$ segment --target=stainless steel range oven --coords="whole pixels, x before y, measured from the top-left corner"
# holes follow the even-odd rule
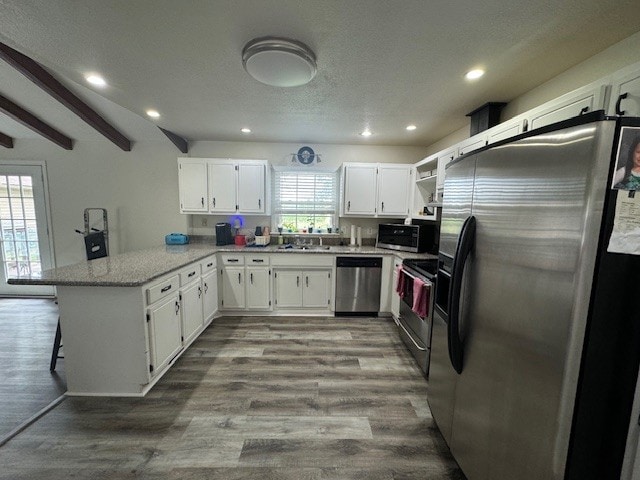
[[[437,266],[437,259],[419,260],[407,259],[403,261],[402,270],[398,272],[402,279],[400,283],[401,290],[396,292],[401,296],[399,322],[399,330],[400,336],[416,360],[423,373],[428,376],[430,353],[433,306]]]

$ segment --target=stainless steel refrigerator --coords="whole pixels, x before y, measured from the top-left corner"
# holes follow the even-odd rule
[[[636,119],[611,119],[598,112],[540,129],[460,157],[446,170],[428,396],[432,414],[453,455],[469,480],[619,479],[640,357],[640,265],[639,256],[607,252],[617,196],[630,193],[611,189],[621,123],[640,125]]]

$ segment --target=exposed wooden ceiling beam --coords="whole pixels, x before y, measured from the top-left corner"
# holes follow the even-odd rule
[[[158,127],[172,142],[182,153],[188,153],[188,141],[182,137],[168,130]]]
[[[0,133],[0,145],[5,147],[8,148],[13,148],[13,138],[1,132]]]
[[[65,106],[92,127],[124,151],[131,151],[131,141],[94,110],[63,85],[39,64],[29,57],[0,42],[0,57]]]
[[[73,147],[71,139],[60,132],[53,127],[43,121],[5,97],[0,94],[0,111],[5,113],[19,123],[41,135],[58,145],[67,150],[72,150]]]

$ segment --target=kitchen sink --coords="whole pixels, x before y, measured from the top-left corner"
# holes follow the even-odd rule
[[[320,251],[326,251],[330,250],[330,246],[314,245],[284,245],[278,247],[278,250],[299,250]]]

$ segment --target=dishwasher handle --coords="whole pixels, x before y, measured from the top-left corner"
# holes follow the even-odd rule
[[[346,268],[382,268],[382,257],[370,257],[338,256],[336,259],[336,266]]]

